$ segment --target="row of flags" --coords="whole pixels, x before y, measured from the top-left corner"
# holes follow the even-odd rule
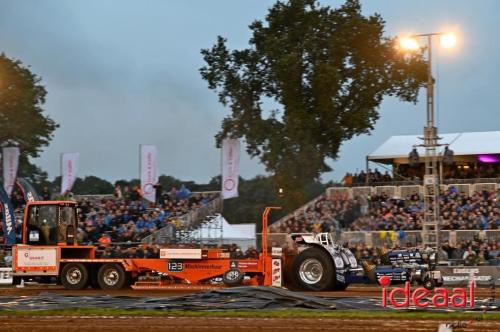
[[[222,185],[221,192],[224,199],[238,197],[239,175],[240,149],[240,141],[237,139],[225,139],[222,143]],[[141,144],[139,148],[140,167],[139,171],[140,175],[141,188],[144,198],[152,202],[156,201],[155,200],[156,191],[155,187],[158,182],[159,177],[158,162],[158,152],[155,145],[151,145]],[[20,149],[17,147],[2,147],[3,173],[3,182],[6,195],[10,197],[13,189],[15,185],[19,163]],[[61,153],[61,195],[70,192],[78,175],[80,158],[80,153]]]
[[[240,149],[240,141],[237,139],[225,139],[222,143],[222,186],[221,190],[223,199],[238,197],[239,175]],[[158,167],[158,158],[156,145],[140,145],[140,178],[143,197],[150,201],[155,201],[155,185],[158,181],[159,174]]]

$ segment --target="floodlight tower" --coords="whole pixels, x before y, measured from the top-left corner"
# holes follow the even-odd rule
[[[430,247],[436,250],[436,260],[439,259],[440,245],[440,225],[439,186],[440,184],[437,149],[439,145],[438,129],[434,117],[434,80],[432,74],[432,41],[435,36],[439,37],[441,46],[445,48],[450,48],[454,46],[456,42],[456,36],[452,34],[438,33],[429,33],[425,34],[420,34],[400,39],[400,44],[401,48],[407,51],[415,51],[421,49],[427,50],[427,80],[426,125],[423,131],[423,147],[425,147],[425,172],[423,184],[424,186],[424,221],[422,227],[422,238],[424,247]],[[417,39],[427,39],[426,47],[422,47]]]

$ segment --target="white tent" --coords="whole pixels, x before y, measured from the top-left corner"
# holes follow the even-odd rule
[[[250,246],[256,246],[256,223],[244,224],[229,224],[225,218],[221,215],[217,214],[207,223],[202,227],[193,231],[191,235],[203,241],[214,240],[214,238],[219,237],[222,231],[222,244],[237,244],[244,251]]]
[[[474,156],[484,154],[500,154],[500,131],[492,131],[490,132],[479,132],[440,134],[437,135],[442,138],[439,141],[440,144],[449,144],[449,148],[453,151],[455,156]],[[374,151],[367,156],[367,160],[388,163],[405,163],[408,159],[408,155],[415,145],[423,144],[422,135],[401,135],[399,136],[392,136]],[[422,158],[425,154],[425,150],[422,146],[416,149]],[[438,147],[438,152],[441,153],[445,146]]]

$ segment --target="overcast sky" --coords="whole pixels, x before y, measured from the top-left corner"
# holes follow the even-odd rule
[[[80,176],[95,175],[111,180],[138,177],[138,144],[155,144],[159,148],[160,172],[186,180],[205,182],[220,172],[220,155],[213,138],[219,128],[221,119],[229,112],[218,103],[215,93],[208,88],[197,71],[203,64],[199,49],[210,47],[218,34],[227,37],[231,48],[246,48],[250,34],[247,25],[256,19],[262,19],[274,1],[240,0],[165,0],[161,1],[125,0],[23,0],[0,0],[0,52],[21,60],[41,76],[48,91],[45,112],[61,125],[50,145],[35,162],[48,172],[51,178],[59,174],[59,153],[64,152],[81,152]],[[500,1],[490,0],[467,1],[373,0],[363,2],[365,14],[380,13],[387,23],[386,32],[391,36],[409,33],[421,33],[453,30],[459,34],[459,46],[451,52],[440,50],[436,59],[438,118],[441,133],[500,130],[499,85],[500,69],[499,21]],[[343,145],[340,157],[333,165],[334,171],[323,176],[323,180],[341,179],[345,172],[363,168],[365,156],[392,135],[421,133],[424,120],[425,102],[414,105],[387,98],[380,109],[381,118],[371,136],[360,136]],[[258,161],[244,156],[242,160],[241,175],[247,179],[265,171]],[[336,6],[343,2],[329,0],[320,3]]]

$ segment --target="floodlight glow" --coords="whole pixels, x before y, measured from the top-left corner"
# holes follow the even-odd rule
[[[447,48],[451,48],[455,46],[457,39],[456,35],[449,33],[448,33],[440,36],[440,42],[442,47]]]
[[[402,38],[399,41],[400,47],[406,50],[415,50],[419,49],[420,46],[418,42],[415,38],[408,37]]]

